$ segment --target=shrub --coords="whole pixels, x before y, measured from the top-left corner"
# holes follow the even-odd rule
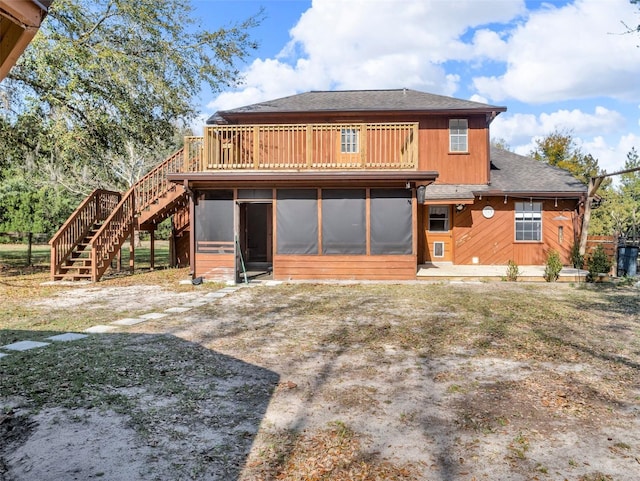
[[[513,261],[509,259],[508,263],[506,275],[506,280],[509,281],[513,282],[517,281],[518,275],[519,277],[522,273],[519,268],[517,264]]]
[[[587,263],[587,267],[589,272],[589,279],[592,283],[597,277],[599,273],[609,273],[612,263],[605,251],[602,245],[597,245]]]
[[[580,255],[580,248],[579,243],[574,243],[571,249],[571,260],[573,267],[578,269],[582,269],[584,265],[584,255]]]
[[[563,266],[558,252],[552,249],[548,254],[544,274],[544,279],[548,282],[555,282],[559,277],[560,272]]]

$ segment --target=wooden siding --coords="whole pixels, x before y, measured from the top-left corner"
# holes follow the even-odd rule
[[[429,232],[428,229],[424,229],[424,235],[425,239],[423,245],[425,249],[422,257],[425,262],[451,262],[453,259],[453,250],[452,235],[451,231],[447,232]],[[444,257],[434,257],[434,243],[441,242],[444,244]]]
[[[478,201],[461,212],[453,214],[454,256],[454,264],[473,264],[473,258],[477,258],[478,264],[491,265],[503,265],[512,260],[519,265],[540,265],[545,263],[549,250],[554,249],[559,253],[564,264],[569,266],[571,248],[574,242],[573,220],[575,216],[575,201],[558,199],[556,208],[554,200],[544,200],[542,219],[542,242],[515,242],[515,200],[509,199],[504,204],[504,198],[492,197]],[[491,219],[484,218],[481,211],[488,204],[496,211]],[[562,241],[559,240],[558,231],[559,226],[563,229]]]
[[[459,117],[468,119],[468,153],[449,153],[449,119],[454,117],[428,117],[421,120],[419,124],[419,157],[418,170],[434,170],[440,172],[436,183],[453,184],[486,184],[489,179],[488,139],[487,134],[486,118],[483,116]]]
[[[235,280],[235,266],[236,260],[234,254],[216,254],[196,253],[195,258],[196,262],[195,277],[204,277],[210,280]]]
[[[276,280],[324,279],[329,280],[399,280],[416,279],[417,259],[415,255],[360,256],[338,255],[312,256],[294,255],[274,255],[273,276]]]

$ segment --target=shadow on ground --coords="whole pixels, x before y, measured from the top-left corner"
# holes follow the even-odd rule
[[[1,338],[17,341],[29,340],[51,343],[46,346],[19,352],[0,348],[0,352],[7,355],[0,359],[0,480],[30,480],[89,479],[96,477],[103,480],[176,479],[235,480],[239,477],[279,379],[274,372],[210,350],[170,335],[124,334],[101,334],[66,342],[52,342],[47,338],[61,333],[48,331],[6,331],[0,331]]]

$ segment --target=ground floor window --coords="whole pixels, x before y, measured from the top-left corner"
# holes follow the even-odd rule
[[[542,202],[515,202],[515,241],[542,241]]]
[[[441,206],[437,205],[435,206],[429,206],[429,223],[428,230],[431,232],[445,232],[449,231],[449,206]]]
[[[318,204],[317,189],[278,189],[277,194],[276,212],[277,224],[277,253],[282,254],[295,254],[318,255]]]
[[[278,189],[276,196],[276,242],[277,254],[341,255],[411,255],[413,251],[413,211],[411,190],[402,189],[321,189],[319,199],[317,189]]]
[[[233,190],[212,190],[199,196],[195,206],[195,236],[197,252],[208,253],[234,253],[234,211]]]
[[[322,189],[322,254],[366,255],[366,189]]]
[[[370,194],[371,211],[370,220],[371,255],[410,255],[413,251],[413,220],[412,197],[410,191],[398,189],[371,189]]]

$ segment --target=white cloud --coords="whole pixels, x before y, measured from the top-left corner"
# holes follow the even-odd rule
[[[502,114],[495,119],[491,126],[492,137],[504,139],[517,154],[528,155],[536,146],[535,142],[556,130],[567,131],[582,150],[598,159],[600,168],[612,172],[623,168],[627,153],[633,147],[640,148],[640,136],[633,133],[620,134],[625,130],[625,118],[618,112],[599,106],[594,109],[593,113],[588,113],[577,110],[560,110],[550,113],[543,113],[539,115],[525,114],[506,115]]]
[[[290,31],[291,40],[274,59],[260,59],[253,62],[244,74],[244,84],[234,92],[222,94],[207,106],[211,110],[231,108],[312,89],[336,89],[411,88],[453,96],[459,87],[460,76],[445,69],[443,63],[451,60],[480,62],[484,59],[500,60],[506,57],[506,44],[500,35],[487,29],[485,25],[507,23],[525,13],[524,0],[461,0],[454,2],[434,0],[315,0]]]
[[[504,75],[479,77],[473,80],[479,93],[496,101],[512,98],[529,103],[543,103],[561,100],[608,96],[621,99],[640,99],[640,52],[636,35],[620,35],[624,28],[621,22],[626,20],[632,23],[637,20],[637,7],[626,0],[577,0],[573,3],[559,8],[551,7],[533,12],[527,20],[515,30],[507,41],[508,49],[506,70]]]
[[[570,110],[560,110],[550,113],[542,113],[537,116],[533,114],[503,114],[497,117],[491,126],[492,137],[505,139],[511,146],[531,141],[531,137],[543,137],[556,130],[568,132],[575,136],[581,136],[602,135],[619,133],[624,130],[626,121],[620,113],[598,105],[591,114],[578,109]]]

